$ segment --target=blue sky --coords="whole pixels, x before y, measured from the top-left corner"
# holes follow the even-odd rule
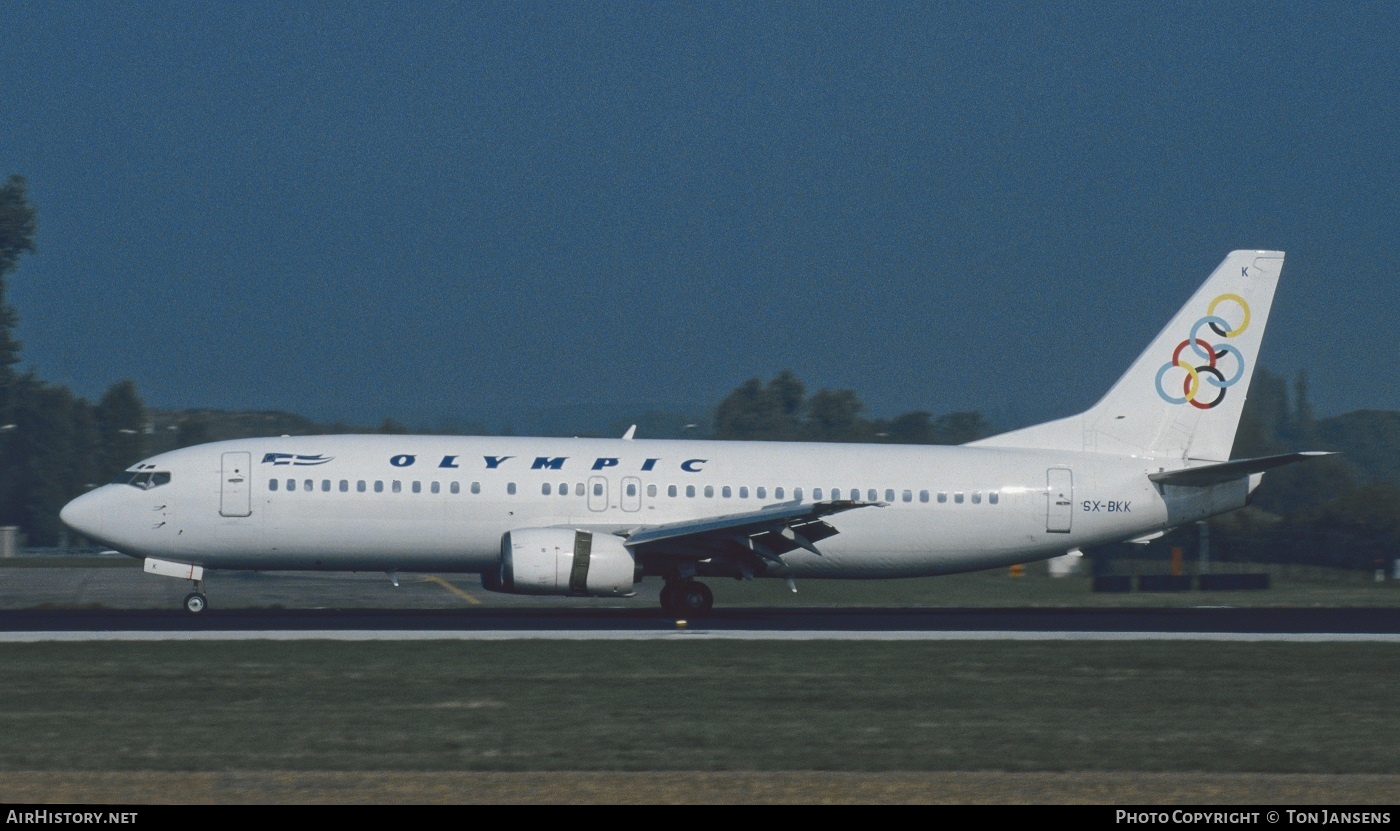
[[[1281,375],[1306,370],[1318,413],[1400,407],[1400,292],[1395,277],[1400,258],[1400,5],[1392,3],[449,3],[123,4],[0,2],[0,175],[23,174],[39,214],[39,255],[24,259],[8,285],[29,367],[89,398],[130,377],[151,406],[283,409],[344,420],[479,418],[496,423],[528,408],[657,406],[700,412],[746,379],[791,369],[811,387],[856,389],[871,415],[1011,407],[1052,417],[1082,409],[1100,396],[1229,250],[1279,248],[1289,253],[1260,363]]]

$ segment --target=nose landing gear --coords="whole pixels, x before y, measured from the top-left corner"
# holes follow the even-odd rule
[[[197,615],[203,612],[207,607],[207,598],[202,589],[202,581],[197,579],[193,581],[194,591],[189,594],[185,597],[183,602],[185,610],[192,615]]]
[[[191,614],[200,614],[207,608],[207,598],[203,593],[197,592],[192,592],[185,597],[184,602],[184,606],[187,612]]]
[[[204,568],[200,565],[163,560],[147,557],[144,561],[144,571],[149,574],[190,580],[193,584],[193,591],[184,598],[183,605],[188,613],[196,615],[204,612],[207,607],[207,600],[202,588],[202,579],[204,575]]]

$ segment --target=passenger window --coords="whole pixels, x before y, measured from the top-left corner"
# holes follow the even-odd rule
[[[686,495],[689,499],[695,497],[696,493],[696,489],[694,485],[687,485],[686,488]]]
[[[374,493],[382,493],[384,489],[384,484],[382,480],[376,480],[374,483]]]
[[[676,485],[673,484],[668,486],[667,493],[669,497],[676,497],[678,494],[678,489]]]
[[[905,489],[902,494],[902,498],[903,502],[907,503],[912,502],[913,495],[911,490]]]
[[[971,500],[973,504],[980,504],[982,500],[982,495],[980,491],[973,491],[971,496]]]
[[[867,501],[874,502],[878,501],[878,492],[874,489],[869,489],[867,492]]]
[[[636,484],[637,483],[629,482],[626,485],[626,495],[629,497],[633,497],[638,495]]]
[[[794,489],[794,500],[800,503],[803,499],[803,489],[800,487]]]
[[[393,493],[400,493],[402,489],[402,485],[400,480],[392,480],[391,487]]]
[[[964,501],[964,492],[954,492],[954,502],[961,505]]]
[[[357,480],[356,488],[357,492],[362,493],[366,492],[366,480]]]
[[[322,480],[321,487],[322,492],[331,492],[331,481],[327,479],[328,480]]]
[[[930,498],[930,494],[928,490],[921,490],[919,496],[919,501],[922,503],[928,503]]]
[[[456,481],[450,482],[449,489],[450,493],[455,494],[460,494],[460,483]]]
[[[713,498],[714,494],[714,489],[712,485],[707,485],[704,489],[704,496],[707,498]]]
[[[988,503],[994,505],[999,503],[999,492],[993,491],[988,493]]]
[[[269,491],[277,491],[279,486],[279,481],[275,479],[271,479],[269,482]]]
[[[304,486],[304,490],[311,493],[314,489],[314,481],[310,479],[307,479],[303,481]]]
[[[938,492],[937,497],[937,502],[941,504],[947,502],[948,495],[947,492]]]
[[[721,496],[727,499],[732,497],[732,491],[730,486],[723,486],[721,492]]]
[[[430,490],[432,494],[436,494],[440,493],[440,483],[436,481],[432,481],[430,486]]]
[[[347,493],[349,490],[349,484],[348,480],[339,480],[339,491],[342,493]]]
[[[656,497],[657,493],[657,486],[654,484],[649,484],[647,487],[647,497]]]
[[[542,484],[541,489],[542,495],[548,496],[552,494],[552,487],[550,483],[547,482]]]
[[[831,500],[839,500],[841,492],[839,488],[831,488]]]
[[[895,491],[892,489],[887,489],[885,492],[885,497],[884,501],[891,503],[895,502]]]
[[[775,487],[775,499],[783,500],[785,491],[783,487]]]
[[[292,479],[288,479],[286,482],[286,491],[296,491],[296,480]]]
[[[603,483],[593,483],[593,496],[603,496]]]
[[[471,494],[480,494],[481,490],[481,486],[479,482],[472,482],[470,489]]]
[[[822,494],[823,492],[821,488],[814,488],[813,493],[813,499],[819,502],[822,498]]]
[[[416,480],[411,483],[411,488],[412,492],[416,494],[422,492],[421,482]]]
[[[762,499],[767,499],[766,491],[766,487],[762,486],[758,486],[756,492],[757,498]]]
[[[558,487],[558,493],[560,496],[567,497],[569,494],[569,487],[567,483],[560,483]]]
[[[743,499],[749,498],[749,488],[746,486],[741,486],[739,489],[739,497]]]
[[[516,483],[510,481],[507,485],[507,495],[516,495]]]
[[[585,495],[585,487],[584,483],[580,482],[575,485],[575,495],[580,497]]]

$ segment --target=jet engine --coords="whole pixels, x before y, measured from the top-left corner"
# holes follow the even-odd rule
[[[497,570],[483,575],[483,587],[492,591],[517,594],[595,596],[631,596],[634,592],[636,566],[634,558],[621,539],[612,535],[562,528],[529,528],[510,531],[502,535],[500,559]]]

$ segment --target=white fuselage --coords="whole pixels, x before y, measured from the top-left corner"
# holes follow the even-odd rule
[[[1031,449],[883,445],[546,438],[349,435],[236,440],[170,451],[135,465],[136,484],[107,484],[72,502],[62,516],[73,529],[130,555],[222,568],[485,572],[497,566],[503,533],[524,528],[567,527],[609,532],[754,511],[775,503],[845,500],[886,503],[844,511],[826,519],[839,533],[820,542],[821,556],[799,549],[782,556],[791,576],[877,578],[946,574],[1046,558],[1084,547],[1137,537],[1245,504],[1246,483],[1185,491],[1181,502],[1146,477],[1161,467],[1150,459]]]

